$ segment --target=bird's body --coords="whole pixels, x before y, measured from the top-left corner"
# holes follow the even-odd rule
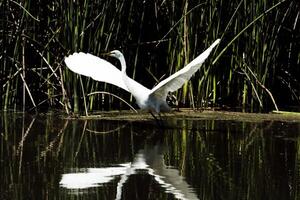
[[[127,76],[126,71],[126,63],[123,54],[117,50],[110,52],[109,55],[116,58],[120,61],[122,67],[121,71],[109,62],[93,55],[80,52],[81,53],[75,53],[65,58],[65,62],[68,68],[74,72],[83,75],[90,77],[98,81],[109,83],[117,86],[131,93],[134,97],[138,105],[141,109],[157,113],[162,112],[167,112],[171,110],[166,101],[168,93],[178,90],[184,83],[188,81],[191,77],[200,67],[207,58],[213,49],[220,41],[220,39],[218,39],[206,50],[183,68],[161,82],[152,89],[149,89]]]

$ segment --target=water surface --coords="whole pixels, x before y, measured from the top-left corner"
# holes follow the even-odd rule
[[[263,120],[253,122],[228,120],[198,119],[183,119],[169,118],[164,122],[165,128],[159,128],[154,121],[136,122],[101,120],[64,119],[52,113],[39,116],[26,115],[13,113],[2,113],[0,124],[1,131],[0,156],[0,175],[2,182],[0,188],[0,199],[133,199],[299,199],[299,144],[300,122]]]

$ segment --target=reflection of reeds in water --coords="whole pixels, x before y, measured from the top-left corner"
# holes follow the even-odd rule
[[[282,105],[299,102],[299,78],[297,50],[300,46],[295,41],[299,24],[299,4],[294,1],[259,2],[231,1],[211,1],[207,3],[186,1],[182,2],[172,1],[91,1],[63,1],[59,0],[46,2],[29,0],[24,2],[4,1],[0,4],[2,17],[0,30],[3,37],[0,41],[1,79],[1,109],[8,109],[27,109],[55,107],[62,108],[69,112],[70,107],[73,111],[128,108],[125,104],[112,96],[103,94],[87,95],[97,91],[108,91],[128,100],[129,96],[124,91],[112,86],[99,83],[83,77],[82,79],[64,68],[63,57],[75,51],[89,52],[97,55],[108,50],[119,49],[124,52],[128,63],[128,74],[151,89],[157,79],[168,76],[181,68],[217,38],[223,37],[220,47],[207,63],[194,78],[180,90],[176,94],[181,106],[208,106],[220,103],[232,106],[241,106],[253,108],[273,108],[272,100],[262,85],[271,90],[275,99]],[[249,66],[254,76],[243,66]]]
[[[153,174],[160,175],[160,184],[166,184],[167,188],[171,188],[170,184],[174,186],[176,192],[180,191],[191,192],[201,199],[261,199],[266,196],[283,199],[288,196],[293,199],[299,194],[299,180],[298,141],[299,125],[291,123],[265,122],[260,123],[225,121],[201,121],[176,120],[170,121],[169,128],[164,130],[153,129],[151,124],[137,123],[133,124],[129,123],[93,120],[63,120],[54,115],[40,116],[36,118],[26,115],[25,117],[7,113],[0,119],[1,135],[0,152],[1,160],[0,165],[1,191],[8,191],[4,193],[0,193],[0,198],[6,194],[16,199],[22,199],[33,196],[54,198],[59,197],[69,199],[68,192],[64,193],[58,186],[62,173],[75,172],[87,168],[93,168],[112,167],[116,164],[134,162],[138,156],[143,155],[148,168],[154,169]],[[134,192],[138,196],[143,194],[138,190],[141,186],[139,178],[143,179],[143,184],[151,196],[157,196],[157,182],[153,179],[137,175],[126,179],[122,193],[129,198]],[[119,180],[117,176],[110,184],[100,188],[88,190],[85,197],[84,191],[77,193],[88,199],[94,194],[104,198],[111,199],[116,197],[116,190]],[[179,185],[173,180],[175,174],[179,176],[184,185]],[[160,199],[167,199],[168,195],[163,194]],[[171,124],[177,127],[172,129]]]

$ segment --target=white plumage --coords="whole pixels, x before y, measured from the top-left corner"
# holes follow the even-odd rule
[[[213,49],[220,41],[218,38],[211,46],[182,69],[162,81],[151,90],[145,87],[139,83],[127,76],[126,71],[126,63],[123,54],[117,50],[111,51],[108,55],[119,59],[122,69],[120,70],[110,63],[100,58],[93,55],[80,52],[81,53],[75,53],[65,58],[65,62],[68,68],[74,72],[94,79],[95,80],[112,84],[121,88],[131,93],[134,97],[139,107],[146,110],[153,111],[157,113],[171,111],[170,107],[166,104],[166,99],[168,92],[172,92],[178,90],[184,83],[188,81],[191,77],[201,66],[210,54]]]

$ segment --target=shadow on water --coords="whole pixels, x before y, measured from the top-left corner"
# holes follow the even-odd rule
[[[169,119],[165,129],[158,129],[154,122],[134,122],[99,120],[71,120],[63,119],[54,114],[49,114],[36,117],[13,113],[3,113],[0,120],[1,134],[0,152],[1,184],[0,199],[295,199],[299,197],[299,136],[300,124],[295,122],[266,121],[254,122],[211,120],[199,120]]]

